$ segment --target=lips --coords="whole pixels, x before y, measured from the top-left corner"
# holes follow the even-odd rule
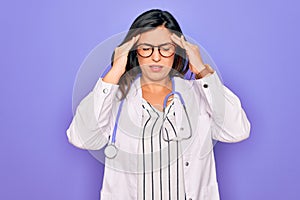
[[[159,65],[151,65],[149,66],[151,70],[151,71],[156,72],[157,72],[161,71],[163,67]]]

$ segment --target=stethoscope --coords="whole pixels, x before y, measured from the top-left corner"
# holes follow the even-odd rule
[[[167,114],[165,114],[165,110],[167,106],[167,102],[170,96],[174,95],[173,98],[174,98],[176,94],[179,98],[185,113],[189,126],[189,135],[185,137],[182,137],[178,136],[175,132],[175,137],[171,139],[167,138],[166,138],[163,133],[163,140],[167,142],[174,141],[178,141],[187,140],[191,138],[192,136],[192,128],[188,113],[187,112],[186,108],[185,103],[181,94],[180,93],[175,91],[175,86],[174,79],[173,77],[171,78],[172,84],[172,91],[165,97],[163,105],[163,119],[161,127],[161,131],[163,130],[163,126],[165,121],[167,118]],[[118,123],[122,108],[123,107],[124,99],[120,102],[120,103],[117,114],[113,132],[111,139],[105,148],[104,153],[106,157],[107,158],[112,159],[116,157],[118,153],[118,149],[115,144],[116,140],[116,135]],[[133,82],[142,75],[140,73],[135,79]]]

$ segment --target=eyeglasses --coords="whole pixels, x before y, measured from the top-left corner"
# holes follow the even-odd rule
[[[173,55],[174,55],[176,48],[174,44],[170,43],[166,43],[156,46],[149,44],[144,43],[137,45],[137,47],[136,47],[138,55],[139,55],[144,58],[146,58],[150,57],[153,53],[155,47],[157,47],[160,54],[162,56],[167,58],[172,56]]]

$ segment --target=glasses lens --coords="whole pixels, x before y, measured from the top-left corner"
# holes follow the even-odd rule
[[[152,55],[154,49],[152,48],[156,47],[151,45],[145,44],[141,44],[137,46],[137,52],[141,57],[145,57],[146,58]],[[168,43],[160,46],[158,46],[159,50],[159,53],[164,57],[168,57],[172,56],[175,52],[175,45],[171,44],[172,43]]]
[[[163,44],[165,45],[160,46],[160,51],[161,55],[165,57],[169,57],[173,55],[175,52],[175,46],[173,44],[169,43],[167,44]]]
[[[137,52],[140,56],[145,57],[149,57],[152,53],[153,49],[152,46],[146,44],[142,44],[137,47]]]

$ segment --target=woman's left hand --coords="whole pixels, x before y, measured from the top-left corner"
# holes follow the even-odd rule
[[[171,39],[178,45],[182,48],[186,50],[186,53],[189,60],[189,67],[192,72],[196,74],[197,74],[201,71],[206,68],[203,63],[201,56],[199,47],[197,45],[189,43],[189,42],[184,39],[183,35],[182,34],[180,38],[175,34],[174,33],[171,35]]]

